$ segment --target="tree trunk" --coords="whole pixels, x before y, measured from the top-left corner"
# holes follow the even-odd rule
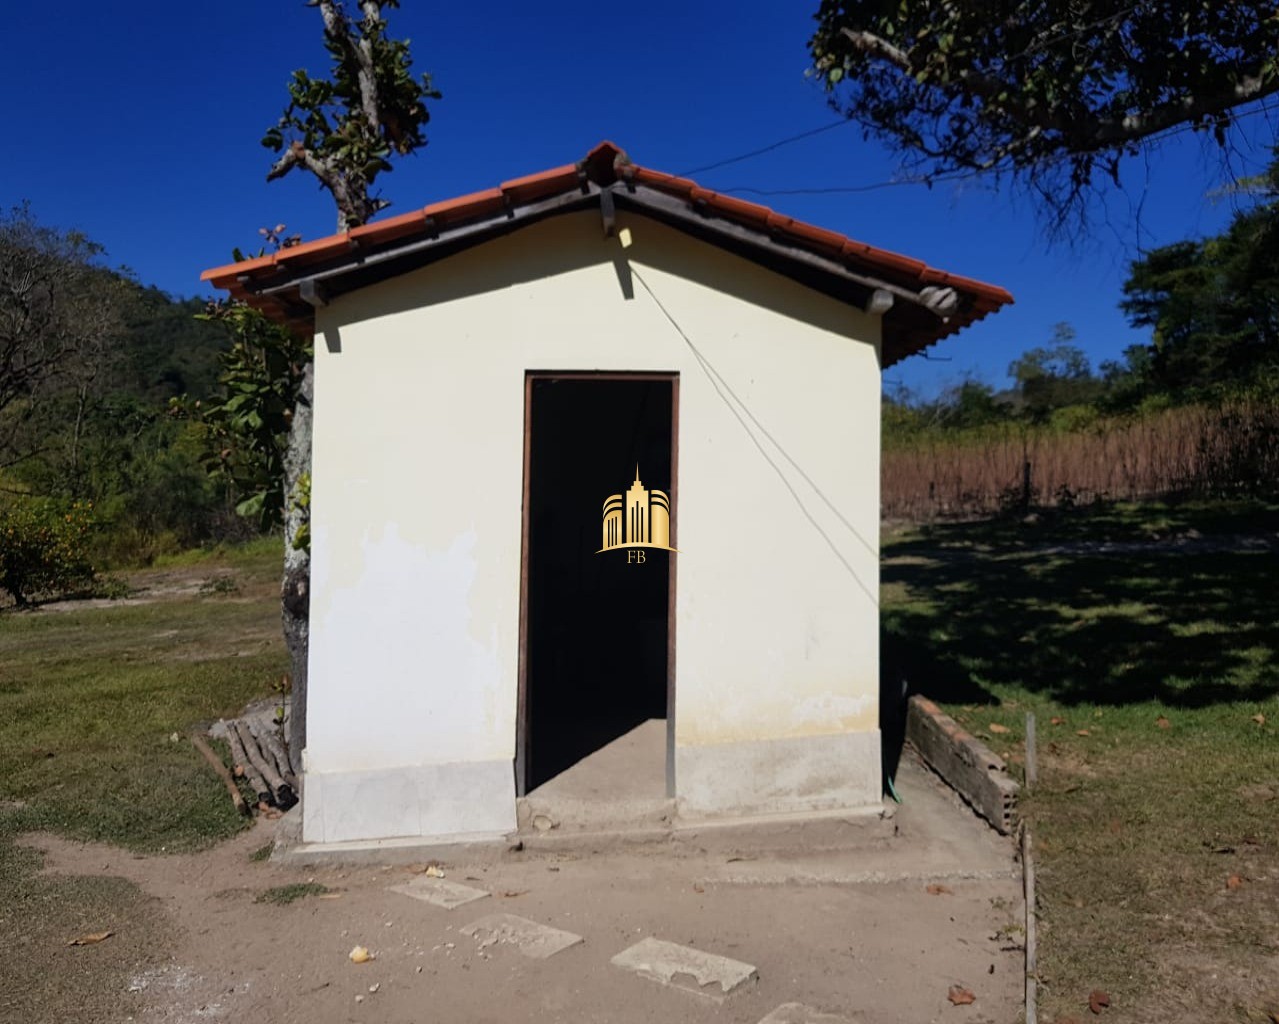
[[[313,362],[305,370],[291,422],[288,448],[285,459],[284,570],[282,585],[282,609],[283,629],[291,665],[291,701],[289,717],[289,761],[294,775],[302,777],[302,755],[306,742],[307,661],[309,642],[309,548],[299,551],[294,543],[300,529],[309,518],[309,508],[299,508],[296,499],[299,485],[310,471],[312,434]]]

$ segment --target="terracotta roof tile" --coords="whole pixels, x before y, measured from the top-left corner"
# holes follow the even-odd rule
[[[206,270],[202,279],[262,308],[272,317],[298,324],[286,301],[257,294],[256,288],[271,286],[278,274],[312,264],[339,260],[356,246],[362,250],[420,236],[425,237],[582,188],[582,176],[603,189],[623,179],[690,203],[703,214],[758,231],[767,231],[773,239],[842,263],[852,270],[881,277],[887,282],[912,289],[938,285],[955,289],[965,299],[964,311],[903,338],[893,359],[920,350],[1014,300],[1005,289],[934,268],[923,262],[778,213],[765,206],[703,188],[691,180],[633,164],[619,147],[604,141],[592,149],[579,164],[569,164],[504,182],[501,186],[461,196],[268,255]]]
[[[570,189],[579,185],[579,170],[577,164],[568,164],[557,168],[511,180],[501,184],[500,191],[510,198],[512,202],[521,203],[533,202],[545,196],[548,191],[557,191]]]

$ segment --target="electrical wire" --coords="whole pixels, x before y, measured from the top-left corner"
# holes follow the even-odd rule
[[[636,268],[632,266],[630,271],[688,347],[715,391],[732,413],[771,468],[775,471],[801,511],[874,606],[879,607],[879,598],[862,579],[839,548],[818,522],[786,475],[773,459],[742,416],[743,412],[799,473],[826,505],[869,552],[877,557],[878,552],[820,490],[814,482],[761,424],[699,349],[674,317],[657,296]]]
[[[846,117],[823,126],[800,133],[748,152],[709,164],[679,172],[678,176],[682,177],[717,169],[767,153],[792,143],[830,131],[834,129],[851,123]]]
[[[764,196],[785,195],[856,194],[907,185],[923,185],[930,186],[936,183],[982,176],[994,172],[994,168],[978,170],[959,170],[937,174],[895,179],[853,186],[809,187],[782,189],[762,189],[745,186],[739,186],[715,189],[722,193],[741,193]]]
[[[717,192],[728,194],[737,193],[761,196],[858,194],[896,187],[918,185],[931,186],[938,183],[976,178],[1013,170],[1011,165],[1004,163],[988,168],[959,168],[949,171],[847,186],[779,188],[773,189],[744,186],[717,188]],[[721,168],[753,158],[797,141],[817,135],[852,122],[844,119],[773,143],[721,161],[680,172],[680,176],[687,176]],[[1206,130],[1204,123],[1187,121],[1151,135],[1140,141],[1144,144],[1160,142],[1188,131]],[[1250,110],[1244,110],[1233,115],[1235,122],[1260,114],[1269,114],[1279,109],[1279,104],[1267,104],[1263,100]],[[1044,162],[1051,163],[1064,158],[1067,153]]]

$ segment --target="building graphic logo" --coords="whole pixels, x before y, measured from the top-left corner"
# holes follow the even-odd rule
[[[632,549],[654,548],[675,551],[670,545],[670,501],[667,493],[657,489],[646,489],[640,481],[638,464],[635,479],[627,493],[610,495],[603,505],[602,546],[597,553],[623,548]],[[628,562],[641,563],[645,561],[643,550],[628,552]]]

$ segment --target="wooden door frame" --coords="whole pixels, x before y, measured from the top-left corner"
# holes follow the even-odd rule
[[[621,371],[570,371],[526,370],[524,386],[524,422],[521,515],[522,520],[518,644],[518,683],[515,760],[514,766],[517,797],[526,795],[531,723],[528,712],[528,594],[529,582],[531,457],[532,443],[532,403],[534,382],[540,380],[613,381],[658,381],[671,383],[671,469],[669,485],[670,503],[670,547],[677,548],[679,419],[679,372]],[[675,724],[676,584],[677,560],[668,556],[668,583],[666,711],[666,796],[672,799],[675,794]]]

